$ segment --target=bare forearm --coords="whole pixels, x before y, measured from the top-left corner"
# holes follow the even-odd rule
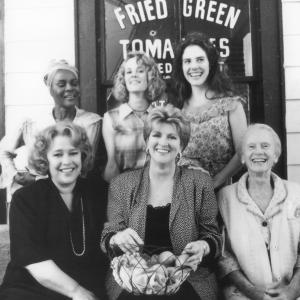
[[[47,260],[42,262],[36,263],[26,266],[26,268],[30,273],[40,284],[49,289],[71,298],[72,298],[74,292],[79,285],[75,280],[65,273],[51,260]]]
[[[217,174],[215,175],[213,179],[214,183],[214,188],[216,188],[218,187],[222,184],[229,178],[236,174],[241,167],[242,167],[242,163],[241,163],[239,158],[237,154],[235,154],[225,167]]]

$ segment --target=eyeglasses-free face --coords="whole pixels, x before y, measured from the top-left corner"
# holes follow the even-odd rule
[[[71,138],[67,136],[56,136],[53,140],[51,144],[47,153],[47,157],[49,165],[49,171],[52,179],[56,186],[61,187],[66,187],[74,185],[81,172],[82,166],[82,162],[81,151],[77,148],[75,148],[72,144]]]
[[[182,55],[182,69],[184,76],[189,83],[193,86],[200,86],[205,84],[209,74],[210,68],[209,61],[206,53],[200,46],[196,45],[191,45],[186,47]]]

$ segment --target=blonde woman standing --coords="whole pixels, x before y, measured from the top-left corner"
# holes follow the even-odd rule
[[[144,124],[147,117],[152,108],[151,103],[159,100],[164,99],[165,83],[160,77],[158,68],[154,60],[143,53],[139,52],[130,52],[122,64],[115,78],[114,82],[113,93],[116,99],[121,102],[120,106],[105,113],[103,121],[103,136],[107,152],[108,160],[104,173],[104,177],[109,183],[113,177],[125,171],[142,167],[146,161],[145,143],[143,135]]]

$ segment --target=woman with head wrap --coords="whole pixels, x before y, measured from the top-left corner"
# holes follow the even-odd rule
[[[0,188],[4,188],[9,187],[12,194],[17,189],[32,182],[37,178],[37,174],[27,166],[28,148],[32,143],[37,132],[51,125],[53,125],[58,121],[69,120],[82,127],[86,130],[89,140],[93,147],[93,153],[95,153],[100,129],[100,116],[94,113],[88,112],[78,108],[76,106],[80,96],[79,79],[78,70],[73,66],[64,60],[56,60],[51,62],[48,70],[44,77],[44,81],[49,90],[50,94],[54,101],[54,107],[50,109],[48,113],[26,118],[17,122],[16,126],[7,132],[5,136],[0,142],[0,161],[2,172],[0,179]]]

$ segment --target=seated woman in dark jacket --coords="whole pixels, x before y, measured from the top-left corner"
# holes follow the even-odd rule
[[[177,255],[184,253],[189,255],[188,262],[195,267],[196,271],[192,272],[177,294],[176,299],[205,299],[210,300],[217,299],[217,286],[215,276],[212,270],[212,259],[219,255],[221,240],[216,220],[217,210],[217,205],[211,180],[207,175],[198,170],[192,170],[176,166],[176,161],[189,140],[190,128],[188,123],[179,110],[169,105],[165,108],[154,108],[149,115],[145,131],[149,161],[144,168],[124,173],[113,179],[110,185],[108,211],[108,221],[105,225],[102,235],[102,247],[104,251],[117,246],[124,252],[132,251],[132,244],[138,249],[140,245],[154,245],[161,248],[167,248]],[[108,292],[110,299],[137,299],[133,295],[121,290],[112,277],[108,281]],[[162,296],[152,296],[161,299],[165,298]]]
[[[35,300],[61,300],[66,299],[87,300],[104,299],[103,279],[105,260],[99,246],[101,229],[102,229],[105,208],[103,204],[101,184],[95,184],[81,177],[91,168],[92,150],[84,129],[71,123],[62,122],[47,128],[37,136],[31,156],[31,163],[41,175],[49,174],[49,178],[38,181],[17,191],[13,196],[10,213],[11,261],[8,265],[3,284],[0,289],[0,300],[22,300],[26,299]]]

